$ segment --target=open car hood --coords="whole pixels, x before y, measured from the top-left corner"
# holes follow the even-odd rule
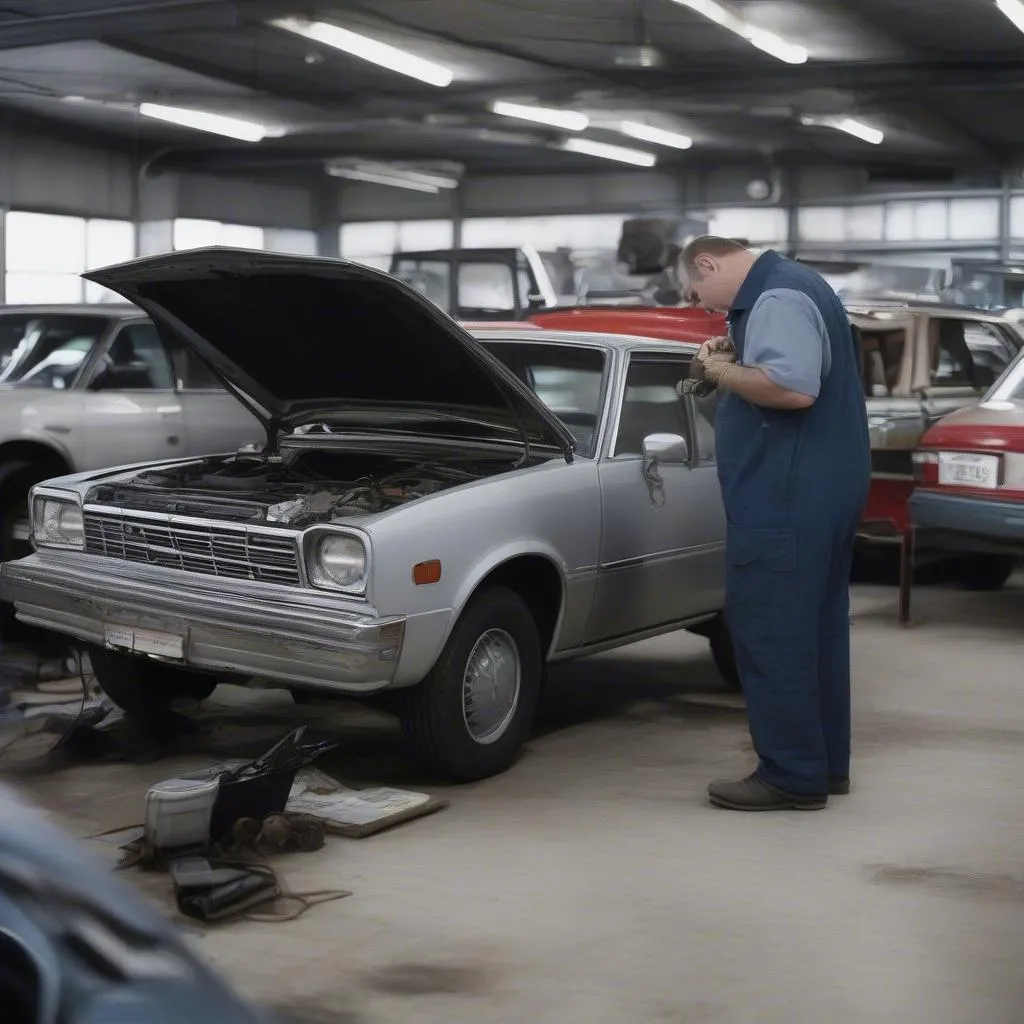
[[[380,271],[341,260],[293,256],[238,249],[214,247],[146,257],[88,273],[82,276],[118,293],[144,310],[164,333],[198,354],[275,437],[278,431],[337,415],[357,414],[364,428],[378,412],[408,417],[423,414],[438,423],[450,418],[456,435],[558,448],[570,462],[574,443],[571,433],[522,382],[453,320],[408,285]]]

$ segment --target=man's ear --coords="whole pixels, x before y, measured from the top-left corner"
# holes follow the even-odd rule
[[[717,263],[713,257],[707,254],[701,254],[696,257],[694,262],[697,269],[702,278],[714,272],[718,269]]]

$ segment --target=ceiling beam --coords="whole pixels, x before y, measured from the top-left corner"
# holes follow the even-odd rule
[[[0,16],[0,50],[22,47],[49,45],[97,37],[114,32],[128,35],[157,33],[190,29],[200,31],[236,28],[242,21],[235,0],[123,0],[119,3],[108,0],[106,4],[97,2],[88,7],[69,11],[20,17]]]

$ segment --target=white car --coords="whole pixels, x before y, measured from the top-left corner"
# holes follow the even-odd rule
[[[260,423],[223,387],[195,355],[162,339],[153,323],[134,305],[96,305],[86,306],[5,307],[0,314],[0,562],[29,553],[28,493],[32,485],[51,477],[110,466],[236,449],[264,438]]]

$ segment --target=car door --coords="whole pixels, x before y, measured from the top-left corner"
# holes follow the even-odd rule
[[[922,363],[918,377],[923,386],[921,391],[925,425],[929,426],[947,414],[981,399],[1012,357],[1001,335],[989,333],[990,324],[954,316],[934,315],[929,320],[926,343],[922,345],[920,354]]]
[[[86,442],[83,469],[101,468],[175,457],[184,454],[184,421],[169,354],[153,325],[146,320],[127,322],[117,328],[86,370],[82,400],[82,428]]]
[[[186,349],[172,343],[171,348],[179,399],[183,410],[185,455],[194,456],[236,451],[248,443],[265,443],[265,431],[259,422],[236,397],[227,391],[200,358]]]
[[[713,434],[713,400],[699,407],[692,399],[680,397],[680,383],[687,377],[689,356],[634,349],[620,378],[615,420],[599,470],[603,520],[598,582],[585,642],[597,643],[654,629],[720,608],[724,587],[724,553],[725,519],[714,461]],[[673,461],[661,459],[653,469],[644,462],[644,439],[655,434],[675,435],[684,441],[686,456]]]

